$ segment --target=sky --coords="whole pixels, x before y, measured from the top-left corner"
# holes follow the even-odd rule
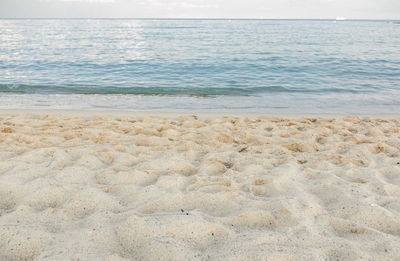
[[[348,19],[400,19],[400,0],[0,0],[0,18],[298,18],[329,19],[339,17],[344,17]]]

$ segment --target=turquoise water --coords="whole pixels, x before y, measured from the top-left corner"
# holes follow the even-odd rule
[[[266,20],[119,20],[115,19],[85,20],[32,20],[23,19],[19,20],[0,20],[0,108],[106,109],[185,111],[279,112],[286,113],[300,112],[363,113],[392,113],[400,111],[400,24],[377,21]]]

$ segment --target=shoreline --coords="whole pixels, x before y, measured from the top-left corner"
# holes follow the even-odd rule
[[[247,117],[251,118],[258,117],[283,117],[291,119],[297,119],[305,117],[332,118],[340,118],[357,116],[362,117],[389,119],[393,119],[400,118],[400,113],[363,113],[359,114],[355,113],[247,113],[225,112],[212,112],[208,113],[204,112],[170,112],[148,111],[115,110],[74,110],[52,109],[36,109],[32,110],[24,109],[0,109],[0,115],[17,115],[26,114],[41,115],[45,114],[54,115],[79,116],[125,116],[142,117],[149,116],[166,117],[164,116],[173,117],[177,117],[183,115],[195,115],[202,118],[221,117],[227,116],[234,117]]]

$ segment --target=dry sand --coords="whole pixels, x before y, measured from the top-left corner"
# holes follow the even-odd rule
[[[12,112],[3,111],[0,116],[0,260],[247,260],[400,260],[400,116],[354,116],[326,115],[322,117],[242,115],[237,116],[207,115],[198,116],[167,114],[162,115],[118,113],[107,116],[98,113],[78,112],[74,113]]]

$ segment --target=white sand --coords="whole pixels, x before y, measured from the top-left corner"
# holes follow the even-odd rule
[[[0,115],[0,260],[245,260],[400,260],[400,147],[400,115],[383,115],[352,117],[336,115],[320,115],[312,118],[251,115],[230,116],[214,115],[191,116],[117,113],[109,116],[86,112],[53,112],[47,116],[44,112],[2,111]]]

